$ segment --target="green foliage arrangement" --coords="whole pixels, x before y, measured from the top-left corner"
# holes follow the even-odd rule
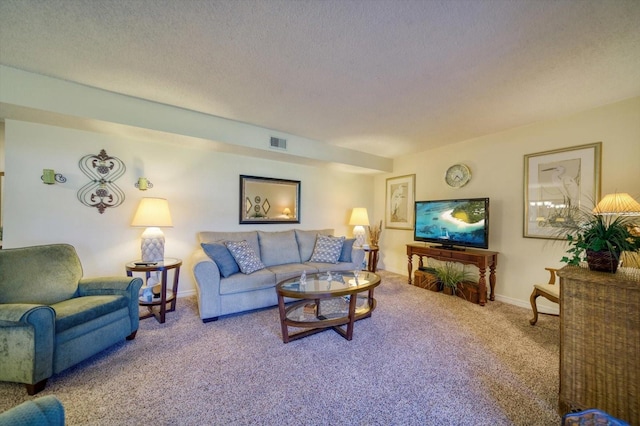
[[[464,270],[464,267],[454,262],[444,262],[442,265],[435,267],[435,275],[445,288],[447,287],[451,289],[453,295],[456,292],[458,283],[472,279],[472,274]]]
[[[560,260],[571,265],[578,265],[591,252],[608,252],[617,263],[623,251],[636,252],[640,251],[640,237],[632,234],[634,226],[633,220],[638,218],[626,216],[615,216],[599,215],[588,212],[582,212],[580,218],[574,226],[563,228],[566,233],[566,239],[570,245],[566,255]]]

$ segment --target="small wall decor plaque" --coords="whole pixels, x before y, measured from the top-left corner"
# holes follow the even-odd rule
[[[104,213],[105,209],[111,207],[116,207],[123,203],[125,196],[124,192],[114,182],[125,173],[126,168],[123,162],[119,158],[108,156],[103,148],[98,155],[85,155],[79,162],[79,167],[84,174],[90,179],[90,182],[83,186],[77,193],[78,200],[83,204],[89,207],[97,208],[100,214]]]

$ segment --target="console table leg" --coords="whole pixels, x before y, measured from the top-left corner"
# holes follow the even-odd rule
[[[479,275],[478,290],[480,294],[479,295],[479,305],[483,307],[486,303],[487,299],[487,290],[485,274],[486,274],[486,268],[479,268]]]
[[[489,278],[490,284],[490,300],[493,301],[495,300],[495,296],[494,291],[496,279],[495,273],[495,269],[496,269],[495,265],[491,265],[493,266],[490,266],[490,274]]]
[[[411,285],[412,283],[412,255],[408,255],[408,284]]]

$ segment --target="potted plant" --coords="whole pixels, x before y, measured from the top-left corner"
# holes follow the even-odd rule
[[[589,212],[581,212],[575,226],[566,228],[566,238],[569,244],[568,255],[563,257],[561,261],[571,265],[577,265],[586,258],[589,269],[599,271],[615,273],[619,263],[621,253],[625,251],[634,252],[640,251],[640,235],[634,235],[632,217],[628,216],[606,215]]]
[[[435,274],[439,281],[443,286],[443,291],[454,296],[458,290],[459,292],[458,284],[472,278],[472,274],[464,270],[464,266],[460,267],[461,265],[454,262],[444,262],[442,265],[435,267]]]

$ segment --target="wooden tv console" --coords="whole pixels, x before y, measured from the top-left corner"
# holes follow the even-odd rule
[[[486,303],[487,288],[485,275],[488,267],[489,271],[490,294],[489,300],[495,300],[494,290],[496,281],[495,274],[498,253],[490,251],[469,249],[452,250],[443,248],[438,246],[429,246],[425,244],[407,244],[408,268],[408,283],[412,284],[413,255],[419,256],[419,267],[423,268],[423,257],[428,257],[443,261],[448,261],[466,264],[471,264],[479,267],[479,282],[478,282],[480,297],[479,304],[483,307]]]

